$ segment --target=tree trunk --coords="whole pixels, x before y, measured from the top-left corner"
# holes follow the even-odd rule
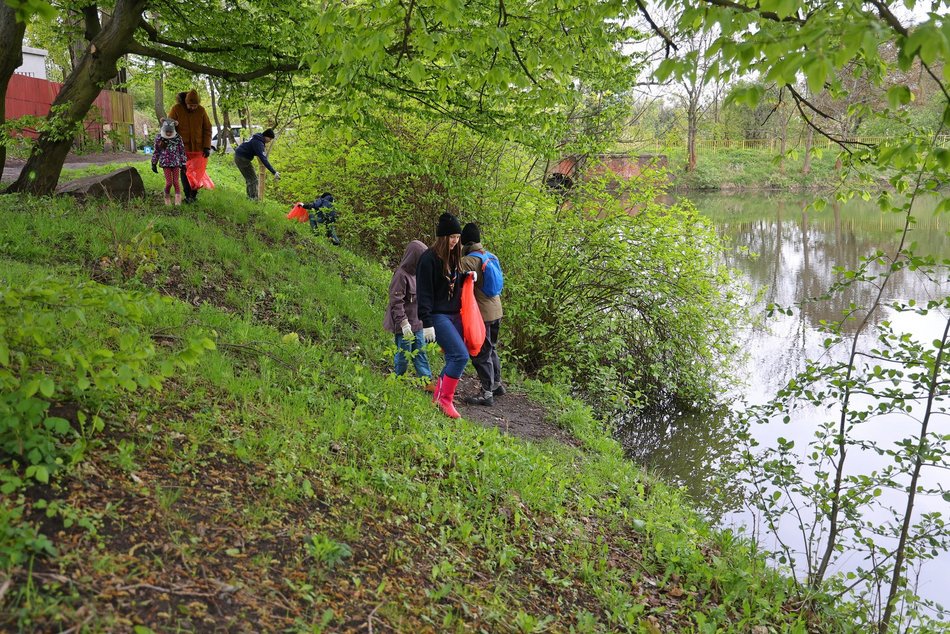
[[[787,150],[787,135],[789,119],[783,116],[782,121],[780,144],[780,157],[779,166],[781,174],[785,174],[785,157]]]
[[[224,149],[226,152],[229,142],[232,147],[236,145],[236,141],[231,130],[230,115],[228,109],[222,106],[222,118],[225,135],[225,140]]]
[[[811,169],[810,164],[814,130],[809,126],[808,126],[805,145],[803,162],[802,173],[804,175],[808,175]]]
[[[106,24],[91,41],[85,52],[63,86],[52,106],[46,122],[46,128],[41,134],[16,182],[11,185],[8,192],[27,192],[36,195],[49,195],[55,190],[65,159],[72,144],[74,133],[87,115],[92,104],[103,86],[116,75],[118,61],[126,52],[140,21],[147,0],[118,0],[112,15]]]
[[[208,84],[212,109],[213,120],[217,138],[216,151],[220,151],[223,135],[221,134],[222,130],[219,123],[216,93],[214,83],[210,77],[208,79]]]
[[[687,171],[690,172],[695,170],[697,162],[696,149],[696,139],[698,131],[697,121],[698,117],[695,104],[690,104],[688,112],[687,152],[688,154]]]
[[[5,2],[0,2],[0,41],[8,42],[8,44],[0,48],[0,127],[6,122],[5,102],[9,81],[17,67],[22,66],[22,44],[26,23],[17,21],[14,10]],[[0,144],[0,173],[2,173],[6,157],[6,144]]]
[[[156,60],[156,64],[157,74],[154,80],[154,109],[156,117],[156,121],[159,122],[166,117],[166,112],[164,104],[164,68],[161,61]]]

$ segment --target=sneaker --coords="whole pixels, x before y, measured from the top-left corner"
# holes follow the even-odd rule
[[[492,406],[494,401],[493,394],[490,390],[484,390],[477,395],[463,398],[463,402],[470,405]]]
[[[491,392],[493,396],[498,397],[505,395],[507,392],[505,388],[501,383],[499,386],[493,389]]]

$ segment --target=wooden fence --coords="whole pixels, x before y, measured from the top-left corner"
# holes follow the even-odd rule
[[[134,107],[131,94],[107,90],[103,90],[97,97],[84,123],[85,138],[77,138],[77,144],[81,144],[86,140],[101,144],[106,149],[135,151],[134,136]],[[23,116],[45,117],[49,113],[50,107],[61,89],[62,84],[15,73],[10,80],[5,101],[7,122],[11,122]],[[30,128],[24,128],[21,132],[28,136],[35,137],[36,131]]]

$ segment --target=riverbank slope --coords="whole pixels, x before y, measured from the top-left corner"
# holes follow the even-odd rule
[[[0,195],[0,487],[0,628],[39,631],[349,631],[805,632],[820,623],[828,631],[847,614],[793,601],[791,582],[771,572],[745,541],[711,528],[678,493],[635,468],[591,412],[557,386],[512,380],[512,393],[531,402],[562,435],[528,441],[505,433],[505,427],[441,417],[418,386],[389,374],[391,340],[380,330],[390,272],[284,218],[284,206],[244,201],[237,173],[217,158],[210,172],[219,189],[202,193],[196,205],[174,208],[160,204],[160,176],[144,173],[149,199],[124,205]],[[505,396],[494,411],[505,413]]]

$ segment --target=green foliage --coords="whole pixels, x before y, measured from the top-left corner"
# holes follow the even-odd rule
[[[317,534],[312,536],[305,544],[308,555],[321,564],[331,568],[335,567],[346,559],[352,556],[352,552],[350,548],[347,544],[335,541],[321,534]]]
[[[291,192],[293,200],[310,200],[322,190],[332,190],[338,199],[340,233],[365,253],[394,265],[410,239],[432,240],[437,216],[445,210],[480,224],[486,247],[498,254],[506,270],[518,272],[506,275],[504,340],[507,357],[531,374],[574,385],[588,395],[602,413],[622,411],[673,398],[692,405],[706,400],[726,378],[725,365],[733,351],[727,335],[741,312],[726,271],[715,265],[718,241],[689,203],[665,206],[656,202],[664,191],[666,174],[647,170],[635,181],[626,182],[611,176],[591,177],[575,193],[569,203],[562,204],[536,184],[540,175],[531,169],[531,155],[522,149],[480,139],[456,125],[434,125],[401,116],[389,119],[388,131],[371,127],[346,146],[334,132],[300,129],[292,144],[282,146],[273,160],[286,162],[279,193]],[[326,150],[315,154],[310,139],[320,135]],[[599,168],[592,162],[587,168],[595,175]]]
[[[4,0],[5,3],[15,11],[17,21],[22,22],[28,22],[35,17],[39,17],[46,20],[52,19],[55,15],[55,11],[51,4],[45,0]]]
[[[355,556],[371,548],[395,570],[421,571],[376,613],[379,621],[462,625],[480,618],[488,630],[509,628],[517,617],[519,627],[633,632],[654,609],[632,595],[632,573],[643,588],[676,583],[693,593],[676,612],[681,619],[700,612],[717,631],[745,632],[759,622],[790,629],[805,617],[785,604],[787,582],[767,571],[747,542],[722,539],[688,507],[681,493],[647,477],[629,462],[589,409],[552,383],[525,382],[524,389],[545,406],[551,419],[577,438],[584,447],[526,442],[469,421],[447,421],[423,395],[387,373],[389,339],[378,330],[390,271],[377,262],[362,259],[285,220],[282,206],[244,202],[234,168],[212,160],[212,178],[220,185],[183,214],[159,204],[159,176],[145,175],[153,199],[129,205],[125,231],[132,236],[151,224],[165,237],[151,274],[115,281],[129,287],[155,285],[188,300],[169,301],[146,321],[161,341],[176,342],[193,328],[217,333],[217,344],[160,394],[138,389],[103,420],[115,418],[122,434],[100,434],[105,457],[86,452],[83,463],[118,466],[117,488],[142,496],[127,465],[149,481],[148,465],[160,464],[161,482],[149,487],[160,529],[150,537],[193,563],[190,545],[201,540],[191,518],[181,516],[191,491],[223,491],[228,503],[214,508],[214,521],[238,528],[244,544],[222,546],[224,555],[242,558],[242,596],[272,588],[276,573],[292,609],[300,610],[299,630],[331,628],[337,580],[312,569],[347,566],[348,599],[374,601],[366,565],[378,566],[378,559]],[[49,204],[6,198],[0,202],[4,276],[18,283],[40,268],[66,285],[88,276],[89,264],[111,250],[112,239],[99,211],[64,200]],[[3,615],[3,626],[40,629],[66,610],[100,603],[99,597],[75,596],[44,586]],[[113,553],[108,541],[101,550],[80,540],[50,563],[68,568],[76,558],[90,558],[89,575]],[[551,623],[536,605],[538,594],[574,597],[567,583],[585,598],[582,611],[560,612]],[[89,318],[88,328],[103,337],[116,325],[109,319]],[[270,546],[276,539],[300,556],[276,559]],[[8,514],[11,535],[31,522]],[[30,579],[20,557],[11,572],[17,579]],[[169,567],[174,561],[157,550],[148,559]],[[107,621],[96,613],[89,627],[107,629]],[[226,280],[232,295],[207,290]],[[465,580],[483,577],[488,585],[471,587]],[[188,279],[177,278],[176,265],[189,272]]]
[[[91,284],[76,286],[47,279],[18,288],[7,283],[0,291],[0,450],[26,464],[24,476],[45,483],[62,465],[65,454],[71,463],[80,457],[69,449],[81,452],[84,443],[67,441],[86,440],[104,426],[97,410],[122,393],[145,389],[159,389],[163,378],[193,362],[205,349],[214,347],[210,339],[195,339],[175,356],[165,360],[158,369],[150,369],[148,365],[155,353],[154,345],[138,328],[148,313],[160,309],[155,299]],[[79,404],[75,422],[49,413],[51,403]],[[115,323],[111,328],[102,332],[87,327],[92,313]]]

